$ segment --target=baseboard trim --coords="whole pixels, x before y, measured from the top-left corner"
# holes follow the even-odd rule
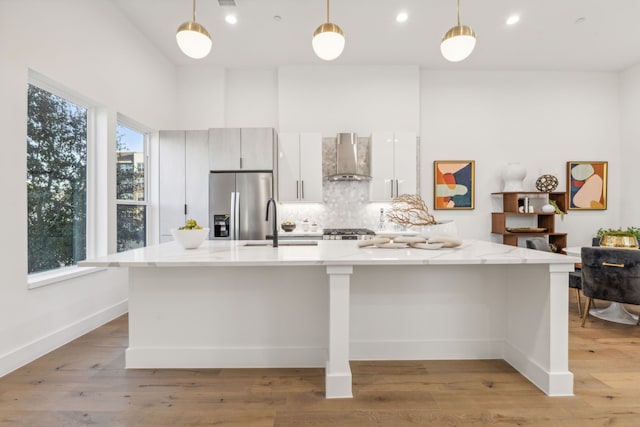
[[[128,312],[128,300],[122,301],[76,321],[51,333],[14,350],[0,356],[0,378],[52,351],[124,314]]]

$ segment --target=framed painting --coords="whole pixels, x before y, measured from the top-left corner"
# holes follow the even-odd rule
[[[607,209],[607,170],[608,162],[604,161],[571,161],[567,163],[567,191],[569,199],[569,204],[568,209],[575,210],[603,210]]]
[[[434,209],[474,209],[475,161],[471,160],[454,160],[450,161],[434,161]]]

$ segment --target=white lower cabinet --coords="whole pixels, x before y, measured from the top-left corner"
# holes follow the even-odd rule
[[[373,132],[371,139],[371,159],[372,163],[371,172],[372,178],[370,186],[370,201],[388,201],[402,194],[415,194],[417,190],[417,136],[415,132]]]
[[[160,231],[159,242],[173,240],[169,229],[182,226],[187,218],[193,218],[204,227],[208,227],[208,187],[209,165],[208,131],[159,131],[159,227]]]
[[[278,197],[280,202],[322,202],[322,138],[320,133],[285,133],[278,134]]]

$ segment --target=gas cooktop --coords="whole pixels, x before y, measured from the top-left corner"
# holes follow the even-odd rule
[[[323,231],[323,240],[361,240],[371,238],[375,235],[375,232],[371,230],[363,228],[324,228]]]

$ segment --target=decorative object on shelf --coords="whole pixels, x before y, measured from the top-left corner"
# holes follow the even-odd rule
[[[330,5],[329,0],[327,0],[327,21],[319,26],[315,31],[313,35],[312,44],[313,49],[316,55],[320,58],[328,61],[333,60],[340,56],[345,46],[345,38],[342,29],[337,25],[330,22]]]
[[[580,161],[571,161],[567,163],[567,192],[569,196],[569,204],[568,209],[575,210],[607,210],[607,172],[608,162],[604,161],[592,161],[588,162]]]
[[[460,0],[457,0],[457,25],[448,30],[443,37],[440,47],[443,57],[449,61],[454,62],[458,62],[467,58],[473,52],[476,42],[476,37],[475,33],[471,27],[465,25],[461,25],[460,20]]]
[[[309,220],[305,218],[302,223],[301,226],[303,232],[308,232],[310,227],[310,222]]]
[[[538,190],[542,192],[551,192],[555,191],[558,185],[558,178],[552,175],[546,174],[537,178],[535,185]]]
[[[508,227],[504,228],[509,232],[514,233],[541,233],[546,231],[547,229],[546,228],[538,227]]]
[[[544,205],[543,205],[541,209],[543,213],[555,213],[556,209],[552,204],[548,203]]]
[[[565,215],[566,215],[566,212],[562,211],[562,209],[560,208],[555,200],[550,199],[548,203],[554,208],[555,213],[560,215],[561,219],[562,220],[563,220]]]
[[[292,232],[296,227],[296,223],[292,221],[288,220],[282,222],[281,227],[285,232]]]
[[[434,209],[474,209],[474,185],[475,161],[471,160],[460,160],[458,161],[434,161]]]
[[[520,163],[515,162],[513,163],[508,163],[505,167],[502,172],[502,178],[504,182],[503,192],[512,192],[523,191],[523,187],[522,183],[526,175],[526,168]]]
[[[209,234],[209,228],[205,228],[199,225],[195,219],[188,219],[185,223],[185,225],[175,229],[176,228],[170,230],[173,237],[184,249],[194,249],[199,247]]]
[[[192,20],[182,23],[178,28],[176,35],[177,44],[183,53],[188,56],[195,59],[200,59],[206,57],[209,53],[211,49],[212,43],[211,37],[207,30],[200,24],[196,22],[196,0],[193,0],[193,11]]]
[[[409,227],[432,225],[437,223],[434,216],[430,212],[423,199],[418,194],[404,194],[392,199],[390,210],[386,214],[388,220],[402,226]]]

